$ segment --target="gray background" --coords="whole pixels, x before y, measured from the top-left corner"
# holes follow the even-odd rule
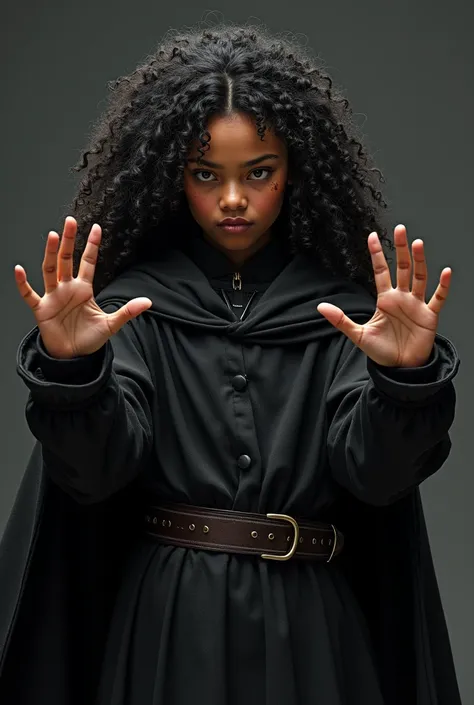
[[[453,267],[453,288],[441,319],[440,332],[453,340],[463,361],[457,378],[458,408],[452,434],[453,452],[440,472],[424,484],[422,492],[435,561],[465,705],[474,703],[473,657],[474,653],[472,515],[473,476],[472,431],[469,437],[468,405],[474,395],[474,375],[469,363],[474,353],[472,266],[474,255],[471,201],[473,189],[473,8],[471,0],[432,1],[336,0],[303,4],[243,0],[209,5],[170,3],[171,8],[150,0],[77,2],[23,0],[20,11],[14,3],[2,11],[3,108],[1,112],[2,157],[1,188],[3,229],[0,286],[2,306],[0,436],[2,455],[0,478],[0,536],[2,532],[34,440],[24,421],[25,390],[14,369],[17,344],[34,323],[32,315],[18,295],[12,275],[15,263],[24,265],[33,286],[42,294],[41,263],[47,230],[62,228],[60,218],[73,193],[75,179],[67,169],[76,162],[93,121],[103,109],[107,82],[134,69],[167,30],[214,17],[206,12],[218,10],[217,18],[235,21],[261,20],[273,31],[292,30],[322,58],[335,82],[343,86],[366,136],[366,143],[386,177],[385,194],[392,206],[386,220],[392,229],[399,221],[407,226],[409,238],[422,237],[425,241],[430,272],[430,296],[443,266]]]

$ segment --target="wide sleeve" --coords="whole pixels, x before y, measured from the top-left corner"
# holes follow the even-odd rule
[[[154,388],[149,370],[145,362],[142,348],[132,320],[124,325],[102,348],[93,354],[66,360],[60,360],[50,357],[45,350],[37,327],[28,333],[20,344],[17,355],[17,372],[30,390],[26,406],[26,419],[32,433],[41,443],[46,470],[53,481],[80,503],[94,503],[106,498],[127,485],[140,473],[151,451],[153,440],[153,422],[152,415]],[[120,307],[110,304],[103,310],[112,311]]]
[[[335,480],[362,501],[375,505],[390,504],[438,470],[449,455],[451,444],[449,433],[454,417],[456,396],[453,381],[459,367],[458,355],[452,343],[442,336],[437,335],[431,356],[426,365],[418,368],[388,368],[376,364],[347,339],[345,344],[327,398],[328,435],[327,440],[330,466]]]

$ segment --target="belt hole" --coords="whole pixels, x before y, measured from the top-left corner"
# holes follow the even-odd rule
[[[259,536],[258,535],[257,531],[252,531],[251,533],[251,537],[255,539]]]
[[[166,521],[164,518],[162,521],[162,525],[163,527],[166,526]],[[154,523],[156,523],[155,519],[154,518]]]
[[[291,541],[291,537],[289,536],[287,536],[287,542],[290,542]]]
[[[318,539],[314,538],[312,540],[313,545],[316,545],[317,544],[317,540]]]
[[[268,536],[269,540],[274,540],[275,537],[273,533],[270,533]]]
[[[194,529],[196,528],[194,524],[190,524],[189,526],[189,530],[192,531],[196,530]]]
[[[303,543],[304,539],[303,537],[300,537],[299,540],[300,543]]]
[[[203,533],[207,534],[209,532],[209,528],[206,524],[203,528]]]

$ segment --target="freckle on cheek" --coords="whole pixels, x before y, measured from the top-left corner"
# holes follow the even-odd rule
[[[273,191],[277,191],[279,187],[278,184],[279,183],[273,182],[271,184],[271,190]]]

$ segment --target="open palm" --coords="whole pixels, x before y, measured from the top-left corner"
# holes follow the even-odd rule
[[[115,312],[107,314],[96,303],[93,293],[93,281],[103,229],[97,224],[92,225],[81,260],[78,275],[73,277],[73,256],[75,240],[77,232],[77,221],[71,217],[66,217],[61,241],[56,231],[50,231],[47,239],[42,267],[45,292],[42,298],[29,284],[25,269],[18,264],[15,268],[15,278],[18,290],[23,299],[32,310],[46,350],[52,356],[59,359],[64,359],[91,354],[96,351],[127,322],[139,315],[151,306],[152,302],[148,297],[138,297],[129,301]]]
[[[427,269],[423,242],[419,239],[412,243],[413,264],[409,250],[406,229],[403,225],[399,225],[393,230],[397,256],[397,285],[393,288],[389,268],[377,233],[370,233],[368,240],[368,245],[371,256],[378,296],[375,313],[369,321],[362,325],[357,324],[344,314],[340,308],[328,303],[323,303],[318,306],[318,311],[333,325],[349,338],[375,362],[384,366],[415,367],[425,364],[428,360],[434,344],[440,312],[446,300],[450,285],[452,272],[450,268],[443,269],[437,288],[429,302],[425,302],[427,279]]]

